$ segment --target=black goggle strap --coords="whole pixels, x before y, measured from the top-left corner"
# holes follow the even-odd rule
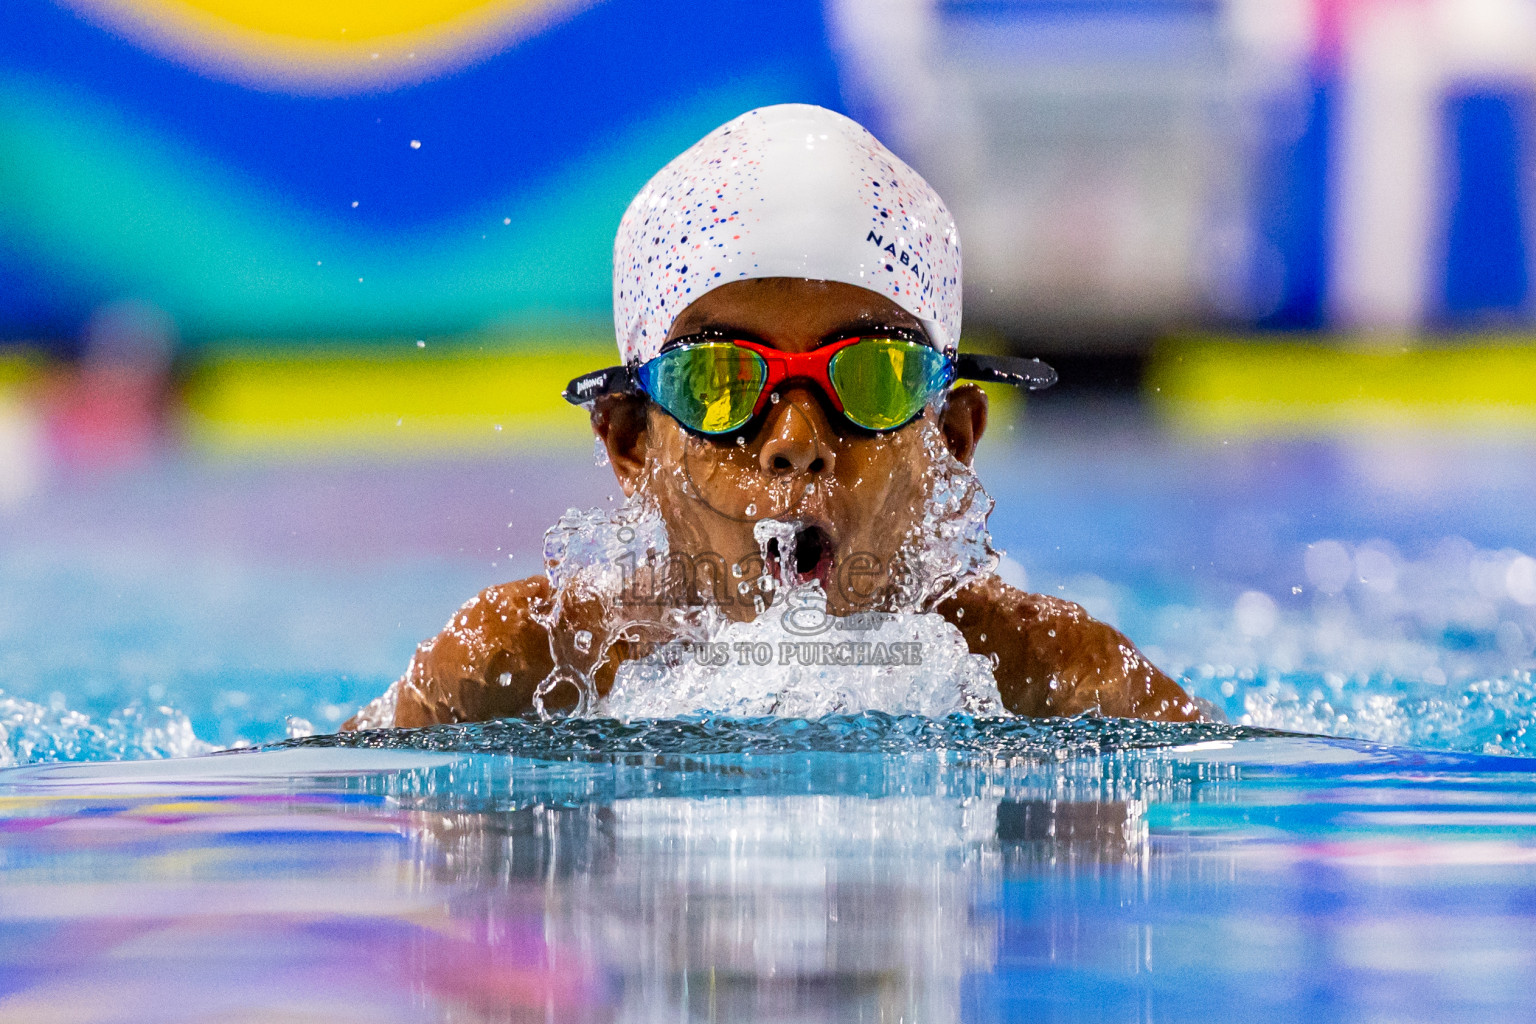
[[[587,406],[604,395],[640,391],[639,383],[633,367],[622,365],[589,372],[577,377],[568,384],[563,393],[565,400],[574,405]]]
[[[1022,386],[1029,390],[1044,390],[1058,381],[1057,371],[1039,359],[988,355],[969,353],[955,356],[955,378],[968,380],[1001,383]]]

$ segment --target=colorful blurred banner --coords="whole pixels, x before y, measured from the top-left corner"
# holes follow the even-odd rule
[[[182,339],[426,336],[501,328],[528,332],[607,320],[611,234],[626,203],[657,167],[713,126],[757,104],[794,100],[839,106],[838,85],[818,3],[813,0],[695,4],[672,0],[116,0],[5,0],[0,15],[0,337],[76,345],[94,311],[130,299],[166,311]]]
[[[1536,0],[721,0],[58,0],[4,0],[0,23],[0,337],[78,350],[100,310],[131,302],[163,311],[181,343],[446,336],[540,337],[607,330],[611,233],[625,204],[652,171],[709,128],[754,105],[796,99],[850,109],[927,175],[955,208],[966,247],[967,321],[1013,339],[1102,348],[1195,328],[1392,332],[1523,330],[1536,326],[1529,276],[1536,74]]]

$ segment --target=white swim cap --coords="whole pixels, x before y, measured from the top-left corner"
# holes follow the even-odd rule
[[[922,322],[935,346],[953,352],[961,327],[961,254],[955,222],[938,195],[922,178],[855,121],[814,105],[785,104],[754,109],[709,133],[656,174],[630,204],[619,226],[614,249],[614,317],[619,350],[625,363],[640,363],[657,355],[674,320],[689,304],[715,287],[745,278],[787,277],[844,282],[883,294]]]

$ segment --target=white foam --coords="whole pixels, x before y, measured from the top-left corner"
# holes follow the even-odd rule
[[[988,658],[971,653],[958,629],[936,613],[893,613],[842,618],[826,614],[826,594],[814,582],[795,589],[751,622],[721,622],[700,641],[676,641],[619,667],[613,688],[598,711],[625,719],[672,717],[705,711],[740,716],[813,717],[870,710],[938,716],[958,712],[987,716],[1005,713]]]

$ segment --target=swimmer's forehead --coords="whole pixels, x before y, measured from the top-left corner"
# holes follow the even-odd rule
[[[743,280],[719,287],[694,301],[676,318],[667,336],[667,341],[698,334],[730,334],[771,344],[810,342],[865,333],[897,334],[927,340],[920,321],[888,298],[870,290],[840,282],[784,278]]]

